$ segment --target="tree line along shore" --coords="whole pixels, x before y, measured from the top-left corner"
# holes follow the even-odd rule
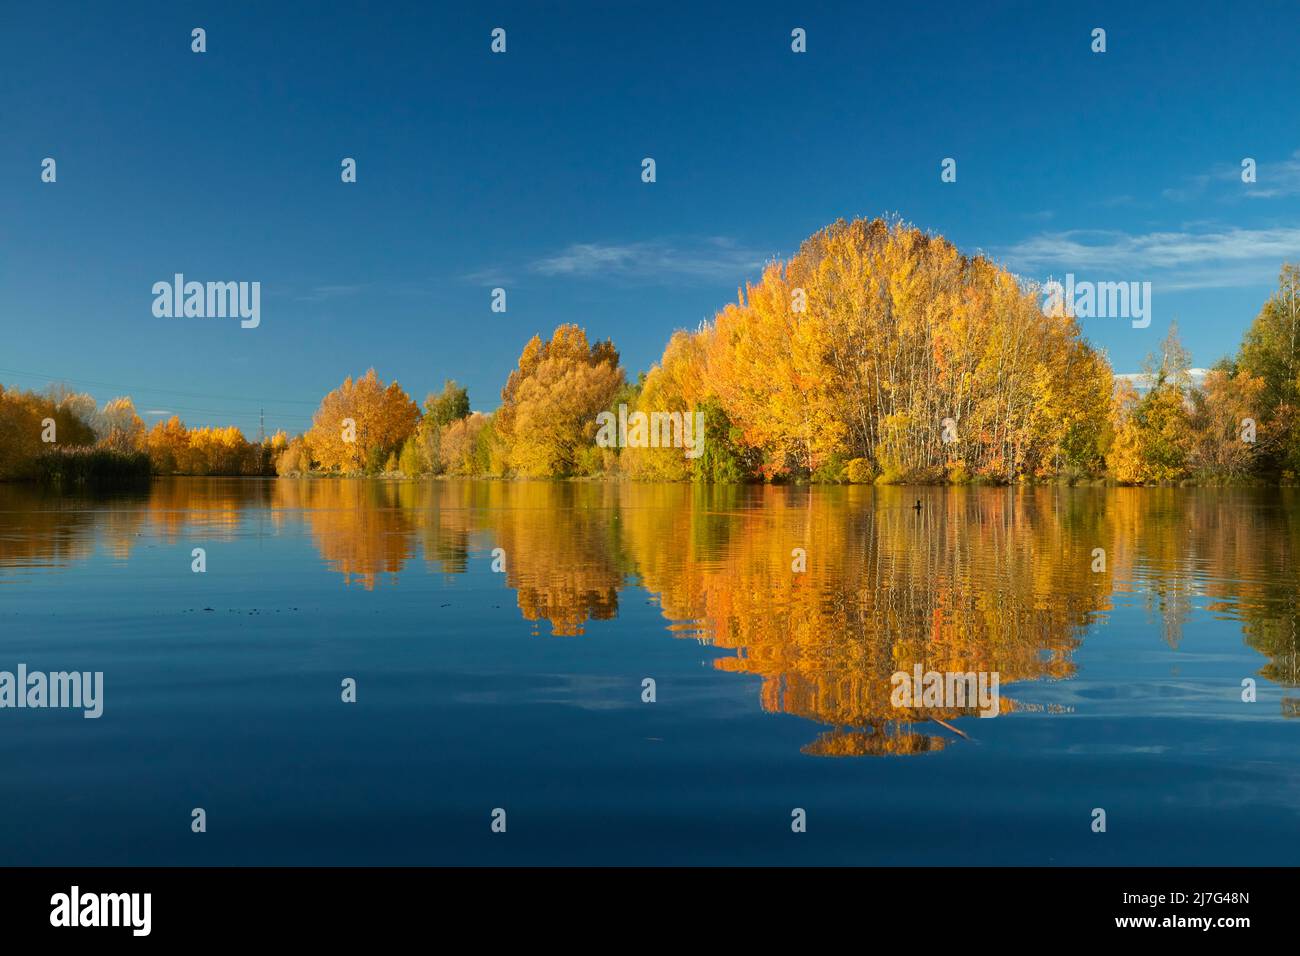
[[[590,341],[581,326],[567,323],[526,343],[492,413],[472,411],[468,391],[452,380],[418,405],[397,381],[383,382],[373,368],[325,394],[306,432],[251,441],[235,427],[188,427],[176,416],[147,427],[128,396],[99,406],[91,396],[57,385],[38,391],[0,388],[0,479],[74,483],[168,475],[362,475],[395,477],[604,478],[707,482],[1179,484],[1292,483],[1300,473],[1300,265],[1282,265],[1278,285],[1248,327],[1238,349],[1198,377],[1173,325],[1137,378],[1115,375],[1105,353],[1091,346],[1066,308],[1044,302],[1041,291],[985,258],[965,256],[949,242],[899,221],[839,221],[810,237],[789,261],[772,263],[709,321],[672,335],[658,364],[630,379],[612,340]],[[686,416],[704,427],[698,449],[625,441],[627,415]],[[600,422],[620,418],[619,441],[605,441]]]

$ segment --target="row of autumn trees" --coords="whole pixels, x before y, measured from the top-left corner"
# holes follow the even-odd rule
[[[533,337],[502,392],[502,406],[482,427],[474,473],[544,477],[622,474],[641,479],[723,482],[758,480],[933,482],[1108,479],[1126,484],[1287,480],[1300,476],[1300,267],[1284,266],[1278,288],[1250,327],[1238,354],[1220,362],[1198,383],[1174,327],[1146,363],[1140,383],[1115,377],[1106,356],[1086,343],[1073,316],[1043,311],[1041,293],[984,258],[963,256],[951,243],[906,225],[877,219],[836,223],[809,239],[789,262],[771,264],[760,279],[698,330],[674,333],[659,363],[632,383],[626,382],[612,342],[589,343],[578,326],[560,326],[549,341]],[[688,459],[679,448],[601,448],[595,440],[598,413],[625,405],[632,411],[699,413],[706,423],[704,454]]]
[[[280,473],[322,470],[564,477],[622,474],[641,479],[728,482],[751,480],[920,481],[1099,475],[1111,432],[1112,372],[1104,357],[1084,343],[1072,317],[1044,315],[1034,294],[988,260],[963,256],[950,243],[901,224],[877,220],[835,224],[807,241],[789,263],[769,265],[761,280],[695,332],[677,331],[658,365],[629,383],[612,341],[589,342],[581,327],[563,324],[545,341],[536,336],[526,345],[502,392],[500,408],[492,416],[469,416],[467,401],[451,417],[441,412],[456,386],[425,402],[424,415],[395,383],[386,385],[372,371],[326,396],[309,431],[281,458]],[[681,448],[603,447],[596,441],[598,413],[699,413],[706,427],[703,454],[688,458]],[[355,424],[349,441],[342,439],[348,419]]]
[[[275,463],[278,474],[289,475],[320,471],[347,474],[397,474],[412,477],[434,474],[485,475],[491,472],[492,426],[493,416],[471,411],[467,389],[448,379],[441,393],[428,395],[421,409],[397,383],[382,383],[373,368],[355,380],[351,378],[325,396],[308,431],[290,441]]]
[[[57,480],[146,477],[151,474],[248,475],[274,474],[273,464],[288,445],[287,436],[280,432],[260,443],[248,441],[236,426],[188,428],[175,416],[147,428],[129,397],[115,398],[100,408],[92,396],[55,385],[41,392],[0,388],[0,480],[39,478]]]
[[[589,343],[582,328],[565,324],[545,343],[535,336],[527,345],[502,391],[502,406],[492,415],[471,411],[467,389],[448,379],[441,393],[428,395],[421,408],[396,382],[384,384],[372,368],[360,378],[348,380],[325,396],[308,431],[289,442],[275,464],[279,475],[325,472],[355,474],[555,477],[612,473],[619,463],[616,450],[599,448],[595,442],[595,415],[618,397],[630,400],[618,354],[611,342]]]
[[[1141,389],[1114,375],[1106,356],[1087,343],[1072,315],[1043,310],[1041,293],[985,258],[964,256],[948,241],[901,223],[878,219],[835,223],[807,240],[789,262],[773,263],[710,321],[672,336],[659,363],[629,382],[612,341],[591,342],[578,325],[561,325],[547,341],[535,335],[524,348],[492,415],[472,411],[467,391],[450,380],[420,406],[396,382],[384,383],[373,369],[326,394],[305,434],[249,443],[237,429],[188,429],[176,418],[146,430],[126,398],[97,411],[89,397],[0,392],[0,425],[26,403],[21,452],[11,459],[0,431],[0,478],[8,461],[40,454],[38,421],[76,399],[86,430],[59,433],[147,458],[154,473],[232,474],[305,473],[559,477],[614,475],[669,481],[995,482],[1104,479],[1135,485],[1184,481],[1294,480],[1300,472],[1300,338],[1300,267],[1284,266],[1279,287],[1246,333],[1241,349],[1196,382],[1174,328],[1146,365]],[[704,418],[703,454],[688,458],[681,448],[601,447],[596,416],[625,407],[629,413],[690,413]]]
[[[1221,359],[1197,385],[1190,376],[1190,359],[1172,330],[1159,351],[1147,359],[1143,376],[1148,388],[1142,395],[1128,383],[1121,383],[1112,399],[1113,437],[1107,458],[1112,478],[1126,484],[1195,480],[1203,481],[1278,480],[1293,482],[1300,473],[1300,310],[1300,265],[1288,264],[1282,267],[1278,286],[1247,331],[1236,355]]]

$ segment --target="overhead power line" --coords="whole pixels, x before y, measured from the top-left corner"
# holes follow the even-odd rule
[[[43,380],[50,383],[65,383],[78,386],[117,389],[130,394],[142,392],[177,395],[185,397],[268,404],[302,405],[316,407],[320,402],[298,399],[281,399],[257,397],[222,395],[210,393],[194,392],[146,386],[133,386],[116,383],[83,379],[76,379],[39,372],[0,368],[0,374],[12,375]]]

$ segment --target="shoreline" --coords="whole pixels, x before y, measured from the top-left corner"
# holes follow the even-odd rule
[[[0,479],[0,486],[37,487],[56,489],[66,488],[142,486],[156,481],[180,478],[252,481],[323,481],[438,482],[468,481],[500,483],[682,485],[718,487],[917,488],[1075,488],[1098,489],[1136,488],[1153,489],[1279,489],[1300,487],[1300,481],[1288,479],[1268,480],[1258,478],[1228,481],[1186,479],[1148,483],[1123,483],[1110,478],[1083,479],[1075,481],[1049,479],[1006,482],[979,481],[955,482],[900,481],[894,482],[864,482],[799,480],[722,482],[640,478],[624,475],[534,477],[491,475],[431,475],[411,476],[395,473],[369,475],[358,473],[312,472],[286,475],[192,474],[179,473],[117,478],[89,478],[66,482],[37,477]]]

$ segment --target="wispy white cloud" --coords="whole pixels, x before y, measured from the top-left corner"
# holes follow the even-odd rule
[[[1252,199],[1270,198],[1300,195],[1300,149],[1290,157],[1281,161],[1260,164],[1257,169],[1257,182],[1246,186],[1245,195]]]
[[[1074,230],[1040,233],[1002,250],[999,257],[1020,274],[1042,277],[1070,272],[1087,279],[1123,279],[1159,281],[1162,290],[1173,291],[1192,289],[1240,287],[1273,281],[1282,262],[1300,259],[1300,227],[1244,228],[1200,224],[1177,230],[1135,234],[1111,230]]]
[[[693,240],[660,240],[626,243],[574,243],[554,253],[535,259],[527,265],[529,271],[542,276],[643,281],[724,280],[739,282],[757,275],[773,255],[742,246],[728,238],[713,237]]]
[[[1186,202],[1210,198],[1226,202],[1244,199],[1253,200],[1280,198],[1300,195],[1300,149],[1287,157],[1279,160],[1257,159],[1255,183],[1243,183],[1241,160],[1234,163],[1219,163],[1206,172],[1187,177],[1177,186],[1163,190],[1162,197],[1173,202]]]

